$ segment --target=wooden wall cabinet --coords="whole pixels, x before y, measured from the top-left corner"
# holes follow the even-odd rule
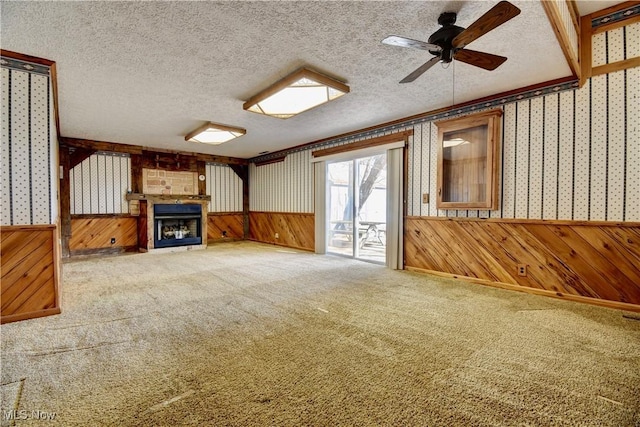
[[[500,119],[502,115],[502,110],[496,109],[458,118],[436,122],[438,129],[438,180],[437,209],[485,209],[494,210],[498,208],[497,195],[498,157],[500,142]]]

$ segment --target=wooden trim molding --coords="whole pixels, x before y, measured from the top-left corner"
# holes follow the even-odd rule
[[[413,267],[405,267],[407,271],[430,274],[442,277],[457,279],[479,284],[492,287],[509,290],[561,299],[569,301],[584,303],[609,308],[635,312],[640,312],[640,305],[605,300],[557,292],[541,289],[522,287],[522,286],[472,277]]]
[[[50,66],[56,63],[51,60],[33,56],[12,51],[3,49],[0,49],[0,56],[11,58],[22,61],[29,62],[46,66]]]
[[[640,66],[640,57],[632,58],[616,62],[594,67],[591,70],[591,76],[596,76],[615,72],[623,70]]]
[[[243,215],[243,212],[241,211],[229,211],[227,212],[209,212],[208,211],[207,216],[211,217],[212,216],[219,216],[238,215]]]
[[[107,219],[130,218],[135,218],[138,216],[125,213],[120,214],[72,214],[71,217],[72,220],[77,219]]]
[[[252,214],[256,214],[277,215],[281,215],[288,216],[286,215],[297,216],[308,216],[315,217],[315,213],[301,212],[287,212],[265,211],[253,211],[253,210],[249,212]]]
[[[567,5],[571,16],[572,22],[574,29],[579,36],[580,33],[580,14],[577,5],[576,0],[566,0]]]
[[[206,190],[207,192],[206,185],[207,185],[206,180],[206,162],[205,162],[201,160],[197,160],[196,164],[197,168],[198,180],[198,194],[201,195],[206,195]],[[201,177],[205,177],[205,179],[200,179]]]
[[[574,51],[570,38],[567,32],[569,29],[565,27],[560,11],[557,5],[558,1],[541,1],[542,5],[553,29],[557,39],[562,49],[564,55],[570,67],[574,77],[579,79],[581,74],[580,59],[578,56],[580,49],[578,45],[577,51]],[[575,27],[576,18],[572,16],[573,28],[579,41],[580,35],[580,29]],[[572,8],[568,3],[567,5],[571,13]]]
[[[234,172],[242,181],[243,220],[243,236],[245,239],[248,238],[250,231],[250,220],[249,216],[250,206],[250,199],[249,176],[249,168],[248,164],[246,165],[229,165]]]
[[[493,109],[457,118],[434,122],[438,129],[437,197],[435,206],[439,209],[483,209],[496,210],[498,202],[498,161],[501,144],[501,118],[504,112],[500,109]],[[444,147],[445,137],[452,134],[456,136],[469,135],[466,130],[485,126],[486,132],[484,162],[479,168],[476,160],[470,158],[471,152],[464,156],[451,154],[458,161],[466,161],[467,167],[453,166],[451,160],[445,161]],[[486,183],[484,191],[474,191],[473,188],[479,178],[471,173],[473,163],[477,166],[473,173],[484,170],[482,182]],[[462,192],[467,192],[470,201],[465,202],[455,199],[463,199]],[[477,141],[465,147],[476,147],[481,146]],[[456,175],[456,178],[450,179],[445,170]],[[463,190],[459,189],[458,184],[464,186]],[[459,191],[455,191],[456,187]]]
[[[592,34],[596,34],[602,32],[609,31],[620,27],[629,25],[640,21],[640,14],[623,14],[623,19],[610,19],[611,16],[627,9],[633,8],[640,5],[640,1],[628,1],[609,7],[585,16],[588,16],[590,20],[589,28]],[[595,20],[596,25],[592,25]]]
[[[530,224],[553,225],[583,226],[606,227],[640,227],[640,222],[624,222],[602,221],[563,220],[524,219],[494,218],[462,217],[444,217],[422,216],[406,216],[405,219],[412,220],[446,221],[453,222],[484,222],[495,223],[518,224]]]
[[[2,324],[31,319],[49,316],[59,314],[61,313],[61,309],[58,307],[53,308],[35,311],[33,312],[2,316],[0,319],[0,323]]]
[[[581,72],[579,82],[579,87],[582,87],[591,76],[592,66],[592,43],[591,20],[592,19],[588,16],[581,17],[580,44],[580,58]]]
[[[174,156],[178,155],[187,158],[191,158],[195,161],[201,161],[213,163],[232,164],[247,165],[249,162],[245,159],[191,152],[165,150],[157,148],[110,142],[91,140],[67,137],[61,137],[60,140],[61,145],[92,150],[101,151],[133,154],[140,155],[144,154],[153,156],[157,155],[162,156],[170,155]]]
[[[414,133],[413,129],[408,130],[391,134],[362,140],[347,144],[314,151],[311,153],[314,158],[321,157],[368,148],[374,147],[387,144],[394,142],[404,141],[406,143],[409,137],[413,135]]]

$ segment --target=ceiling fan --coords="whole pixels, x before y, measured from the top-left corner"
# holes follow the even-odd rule
[[[493,70],[506,61],[506,57],[465,49],[468,44],[511,19],[520,13],[520,9],[506,1],[501,1],[479,18],[466,29],[455,25],[457,14],[453,12],[442,13],[438,19],[438,24],[443,26],[430,36],[427,42],[407,38],[400,36],[392,35],[382,40],[383,44],[430,51],[435,56],[403,79],[399,83],[407,83],[412,82],[438,62],[449,63],[454,59],[488,70]]]

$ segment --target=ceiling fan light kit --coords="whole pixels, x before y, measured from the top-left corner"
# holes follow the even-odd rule
[[[440,15],[437,23],[442,26],[428,38],[428,42],[416,40],[394,35],[385,38],[381,43],[389,45],[428,51],[435,56],[399,82],[408,83],[413,81],[438,62],[449,63],[456,60],[491,71],[495,69],[505,62],[508,58],[492,54],[470,50],[465,48],[468,44],[513,18],[520,13],[520,9],[506,1],[501,1],[469,26],[465,28],[454,25],[458,16],[453,12],[446,12]]]
[[[244,110],[279,118],[286,119],[342,96],[350,91],[347,85],[330,77],[306,68],[301,68],[252,97],[243,104]]]

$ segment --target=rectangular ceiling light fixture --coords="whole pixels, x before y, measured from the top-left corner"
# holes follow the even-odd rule
[[[257,113],[279,118],[286,119],[337,98],[349,92],[349,87],[343,83],[324,75],[305,68],[301,68],[251,98],[243,104],[243,109]]]
[[[208,122],[186,135],[185,140],[190,142],[207,143],[205,144],[219,145],[246,134],[246,129],[231,127],[225,125],[215,124],[211,122]]]

